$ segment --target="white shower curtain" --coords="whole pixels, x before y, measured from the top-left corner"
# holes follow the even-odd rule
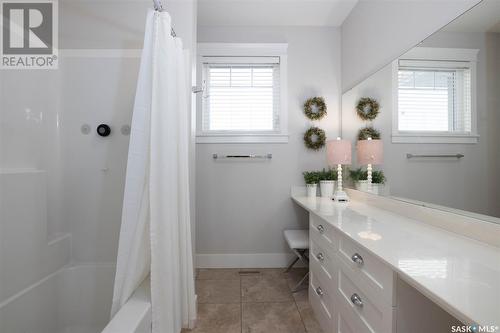
[[[132,121],[121,227],[111,317],[118,311],[144,279],[151,278],[152,318],[153,333],[179,333],[182,327],[189,328],[194,324],[196,314],[189,205],[188,153],[190,129],[189,125],[188,90],[186,62],[187,56],[182,48],[182,40],[171,36],[171,20],[168,13],[152,11],[148,14]]]

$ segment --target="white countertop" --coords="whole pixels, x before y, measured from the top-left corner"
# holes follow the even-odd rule
[[[302,196],[291,196],[295,202],[310,212],[319,216],[371,252],[392,267],[400,277],[458,319],[467,324],[491,325],[500,326],[500,248],[495,247],[385,210],[354,201],[347,203],[337,203],[325,198],[309,198]]]

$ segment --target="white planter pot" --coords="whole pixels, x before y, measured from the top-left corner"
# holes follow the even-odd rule
[[[310,198],[315,198],[317,195],[317,184],[306,184],[307,196]]]
[[[332,180],[324,180],[320,181],[320,189],[321,197],[328,198],[332,198],[333,196],[335,185],[336,182]]]
[[[379,195],[384,195],[385,188],[385,184],[372,184],[372,193]]]
[[[360,191],[373,193],[374,194],[382,194],[384,189],[384,184],[376,184],[372,183],[371,186],[371,191],[369,191],[369,185],[367,180],[363,180],[355,182],[355,188]]]
[[[356,190],[363,191],[363,192],[367,192],[368,190],[368,181],[366,180],[355,181],[355,186]]]

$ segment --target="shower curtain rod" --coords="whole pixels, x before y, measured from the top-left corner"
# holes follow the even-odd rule
[[[163,10],[163,6],[161,0],[153,0],[154,6],[154,10],[160,12],[164,11]],[[171,35],[172,37],[176,37],[176,34],[173,28],[171,28]]]

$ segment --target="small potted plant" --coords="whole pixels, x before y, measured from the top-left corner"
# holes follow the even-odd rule
[[[382,170],[376,170],[372,172],[372,192],[376,194],[383,194],[386,178]]]
[[[330,198],[332,198],[334,192],[335,184],[337,180],[337,171],[332,169],[328,169],[328,170],[323,169],[320,173],[320,189],[321,197]]]
[[[304,179],[306,184],[307,194],[308,197],[316,197],[317,195],[317,185],[320,179],[320,176],[318,172],[314,171],[305,171],[307,172],[303,172]]]
[[[365,192],[369,192],[369,187],[367,177],[368,179],[368,172],[360,168],[352,170],[349,170],[349,175],[354,183],[356,189]],[[380,194],[383,192],[384,186],[386,179],[383,171],[379,170],[372,171],[372,181],[371,192],[375,194]]]
[[[356,189],[358,189],[358,185],[359,181],[363,179],[363,170],[360,168],[356,169],[349,169],[348,171],[349,177],[352,181],[354,184]],[[366,176],[367,178],[367,175]],[[366,178],[365,179],[366,181]]]

